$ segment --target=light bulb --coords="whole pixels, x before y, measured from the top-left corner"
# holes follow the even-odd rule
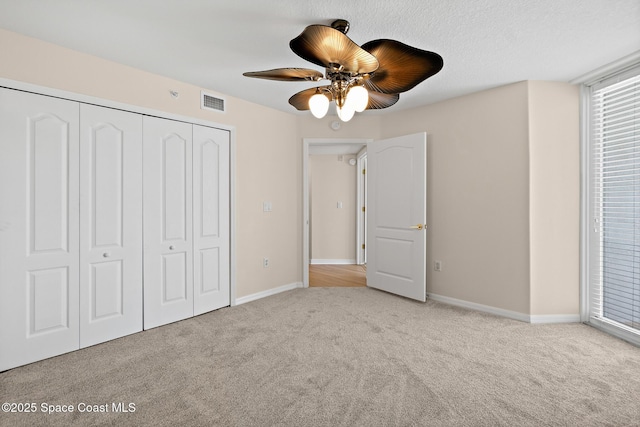
[[[348,103],[346,101],[342,108],[336,106],[336,111],[339,118],[344,122],[348,122],[354,116],[355,112],[354,108]]]
[[[309,107],[312,114],[317,118],[323,118],[327,114],[329,106],[329,99],[323,94],[318,92],[312,96],[309,100]]]
[[[356,112],[361,112],[365,110],[367,106],[369,101],[369,97],[368,92],[364,86],[353,86],[347,94],[347,101]]]

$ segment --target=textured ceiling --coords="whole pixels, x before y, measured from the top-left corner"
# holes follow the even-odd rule
[[[640,49],[640,0],[329,0],[314,2],[295,0],[111,0],[0,0],[0,28],[23,34],[222,93],[288,112],[296,112],[286,101],[292,94],[315,85],[310,82],[282,82],[245,78],[241,73],[283,67],[304,67],[324,71],[296,56],[289,48],[289,41],[310,24],[328,24],[337,18],[347,19],[352,24],[348,36],[358,44],[380,38],[388,38],[441,54],[445,64],[441,72],[400,96],[400,101],[390,109],[396,111],[522,80],[568,81]]]

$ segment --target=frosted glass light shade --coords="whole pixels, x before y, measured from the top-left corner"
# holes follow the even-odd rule
[[[345,103],[342,108],[336,106],[336,111],[339,118],[344,122],[348,122],[354,116],[355,112],[355,111],[350,103],[346,102]]]
[[[361,112],[365,110],[367,106],[369,101],[369,97],[368,92],[363,86],[355,86],[350,88],[347,96],[347,101],[356,112]]]
[[[312,114],[317,118],[323,118],[327,114],[329,106],[329,99],[324,95],[320,93],[315,93],[309,100],[309,107]]]

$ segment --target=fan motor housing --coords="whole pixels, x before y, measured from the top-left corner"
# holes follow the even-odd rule
[[[350,25],[349,21],[342,19],[337,19],[331,23],[331,27],[342,32],[343,34],[347,34],[348,31],[350,27]]]

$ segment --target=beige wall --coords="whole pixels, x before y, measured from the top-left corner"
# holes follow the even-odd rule
[[[577,86],[562,83],[529,81],[529,131],[530,135],[529,150],[530,189],[531,295],[531,314],[537,315],[558,314],[575,314],[579,312],[579,196],[580,189],[579,138],[579,91]]]
[[[301,281],[301,167],[301,145],[298,140],[296,116],[267,108],[225,95],[227,110],[225,114],[199,109],[201,88],[105,60],[0,29],[0,77],[102,98],[128,104],[201,119],[236,127],[237,167],[236,209],[237,280],[236,296],[240,297]],[[272,201],[273,212],[262,213],[262,201]],[[261,266],[264,255],[269,257],[271,266],[266,269]],[[180,94],[178,100],[170,97],[169,90],[177,90]]]
[[[518,83],[449,100],[424,107],[390,114],[383,117],[383,138],[424,131],[428,133],[427,168],[427,291],[434,294],[521,313],[529,313],[529,200],[527,83]],[[440,273],[433,270],[433,260],[443,261],[443,269]]]
[[[356,155],[311,155],[309,159],[310,185],[310,232],[311,260],[356,260],[357,179],[357,168],[348,164],[348,159],[355,159]],[[337,202],[342,202],[342,208],[337,207]]]
[[[298,116],[298,121],[300,144],[303,138],[325,138],[330,139],[353,138],[376,139],[380,138],[381,116],[368,114],[356,114],[352,120],[346,123],[341,123],[341,127],[336,132],[330,127],[330,123],[334,121],[340,121],[334,113],[333,107],[330,107],[330,113],[322,119],[317,119],[309,113]]]

